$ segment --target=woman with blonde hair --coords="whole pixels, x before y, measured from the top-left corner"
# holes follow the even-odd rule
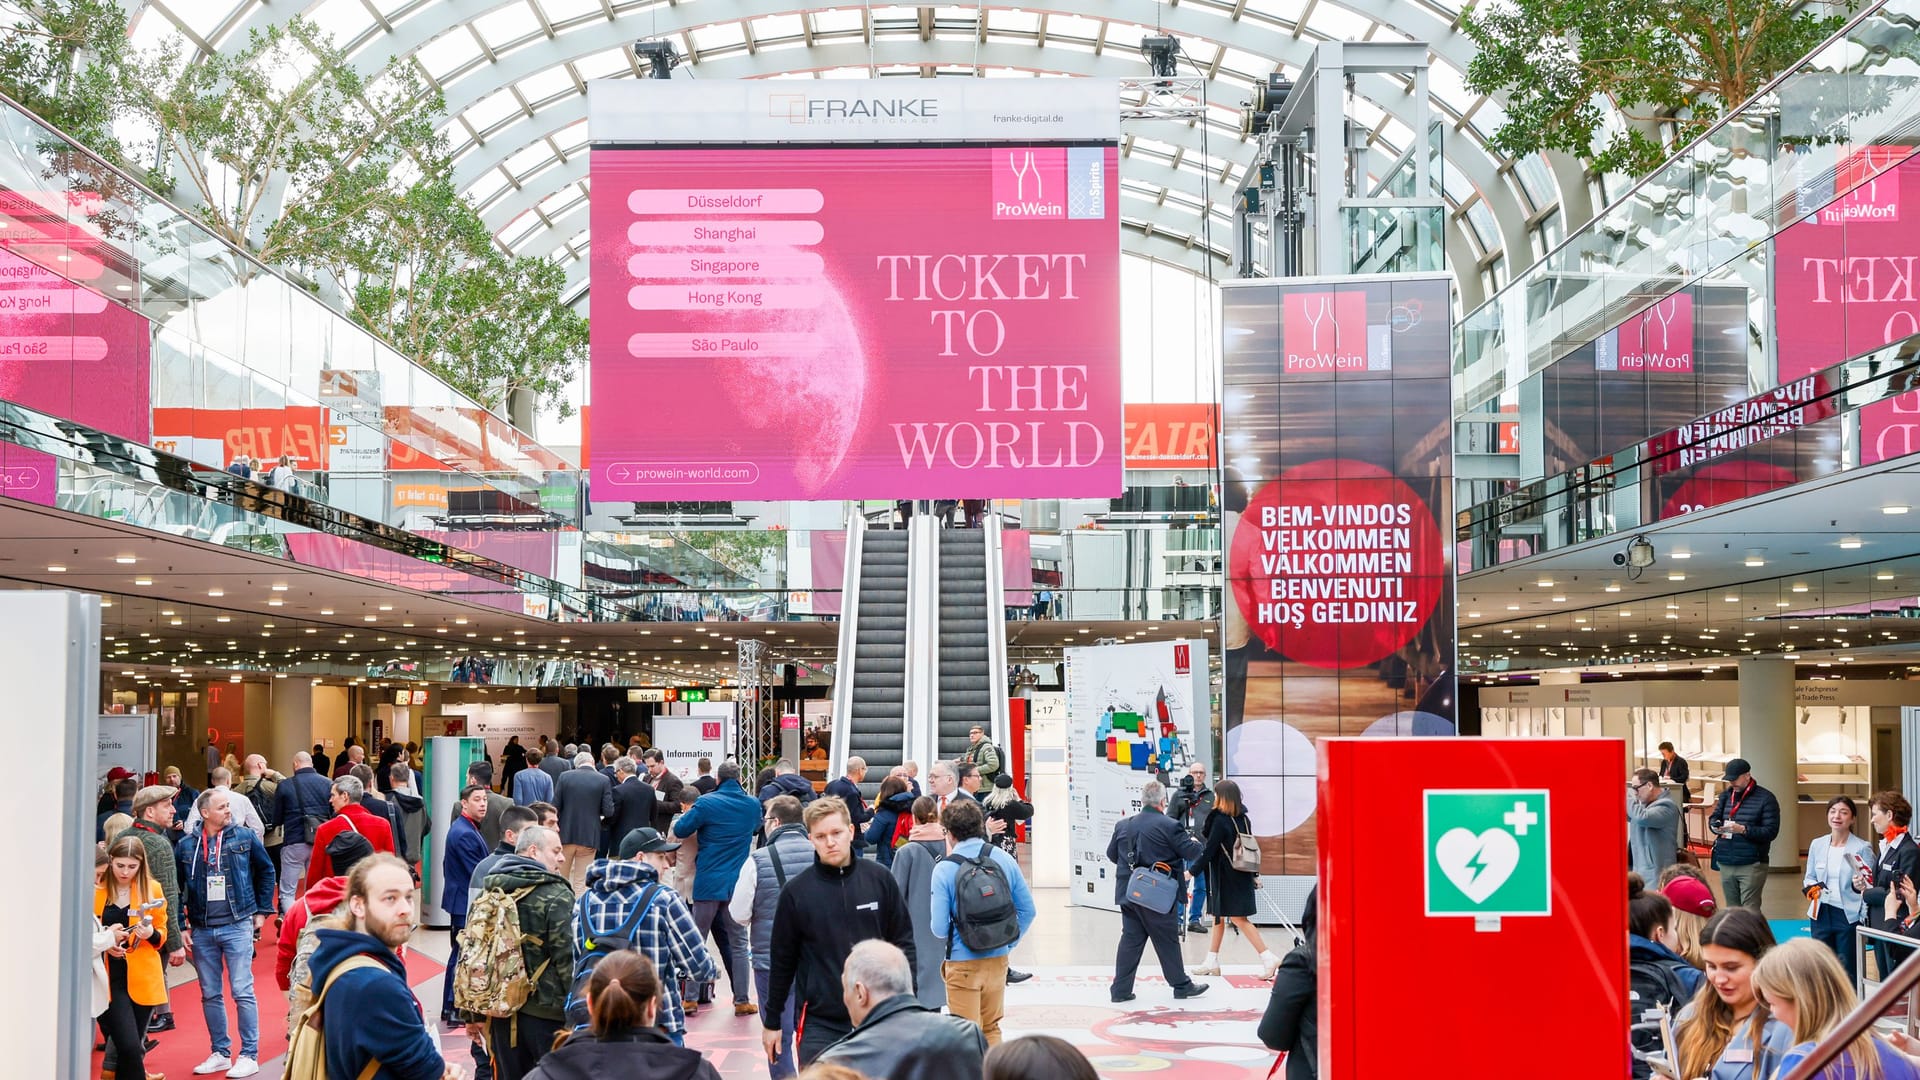
[[[1752,984],[1778,1021],[1791,1029],[1793,1044],[1780,1059],[1776,1075],[1784,1075],[1807,1058],[1815,1046],[1857,1005],[1844,971],[1829,946],[1808,937],[1787,941],[1767,953],[1753,971]],[[1912,1061],[1868,1031],[1861,1032],[1819,1075],[1830,1080],[1916,1080],[1920,1075]]]
[[[110,1001],[99,1020],[116,1054],[115,1076],[165,1080],[145,1070],[145,1035],[153,1008],[167,1001],[167,986],[160,951],[166,939],[166,907],[163,894],[149,872],[145,846],[137,836],[125,835],[114,841],[107,850],[107,872],[96,888],[93,911],[103,927],[114,932],[118,943],[105,950]]]
[[[1708,980],[1682,1011],[1675,1026],[1678,1075],[1709,1080],[1766,1080],[1774,1075],[1779,1058],[1792,1043],[1792,1030],[1771,1015],[1755,994],[1752,975],[1756,966],[1776,944],[1769,924],[1758,912],[1745,908],[1735,908],[1716,914],[1701,931],[1701,950]]]
[[[128,814],[116,812],[108,816],[102,824],[102,830],[104,835],[103,846],[111,846],[123,831],[131,827],[133,820]]]

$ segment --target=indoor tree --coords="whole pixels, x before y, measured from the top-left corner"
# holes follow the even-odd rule
[[[1463,18],[1463,27],[1478,49],[1467,70],[1466,85],[1476,93],[1503,95],[1508,119],[1489,139],[1495,149],[1514,158],[1545,151],[1563,151],[1590,161],[1595,170],[1641,176],[1658,166],[1676,146],[1685,144],[1818,46],[1842,25],[1845,14],[1825,14],[1837,5],[1810,5],[1791,0],[1497,0],[1472,7]],[[1605,131],[1609,105],[1629,121],[1621,130]],[[1664,128],[1672,134],[1666,145],[1655,134]]]

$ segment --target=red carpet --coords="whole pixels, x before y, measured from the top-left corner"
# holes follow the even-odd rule
[[[175,986],[169,994],[177,1028],[157,1035],[160,1044],[147,1054],[146,1067],[150,1073],[164,1073],[171,1080],[190,1080],[193,1068],[205,1060],[211,1051],[197,980]],[[259,1008],[259,1059],[264,1063],[282,1057],[287,1049],[287,997],[274,980],[275,943],[267,936],[275,932],[275,923],[269,923],[254,961],[255,993]],[[409,985],[417,986],[441,973],[444,965],[416,952],[409,952],[406,961]],[[237,1013],[229,988],[224,990],[232,1057],[241,1051]],[[102,1053],[94,1052],[90,1073],[98,1077]],[[437,1002],[432,1002],[429,1017],[437,1012]],[[191,970],[191,959],[185,966]]]

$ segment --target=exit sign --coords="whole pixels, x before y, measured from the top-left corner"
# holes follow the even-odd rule
[[[687,688],[680,691],[680,700],[689,703],[698,703],[707,701],[707,691],[703,688]]]

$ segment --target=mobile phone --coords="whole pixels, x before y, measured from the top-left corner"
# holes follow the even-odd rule
[[[1677,1069],[1663,1057],[1655,1055],[1643,1059],[1655,1075],[1672,1080],[1680,1080]]]

